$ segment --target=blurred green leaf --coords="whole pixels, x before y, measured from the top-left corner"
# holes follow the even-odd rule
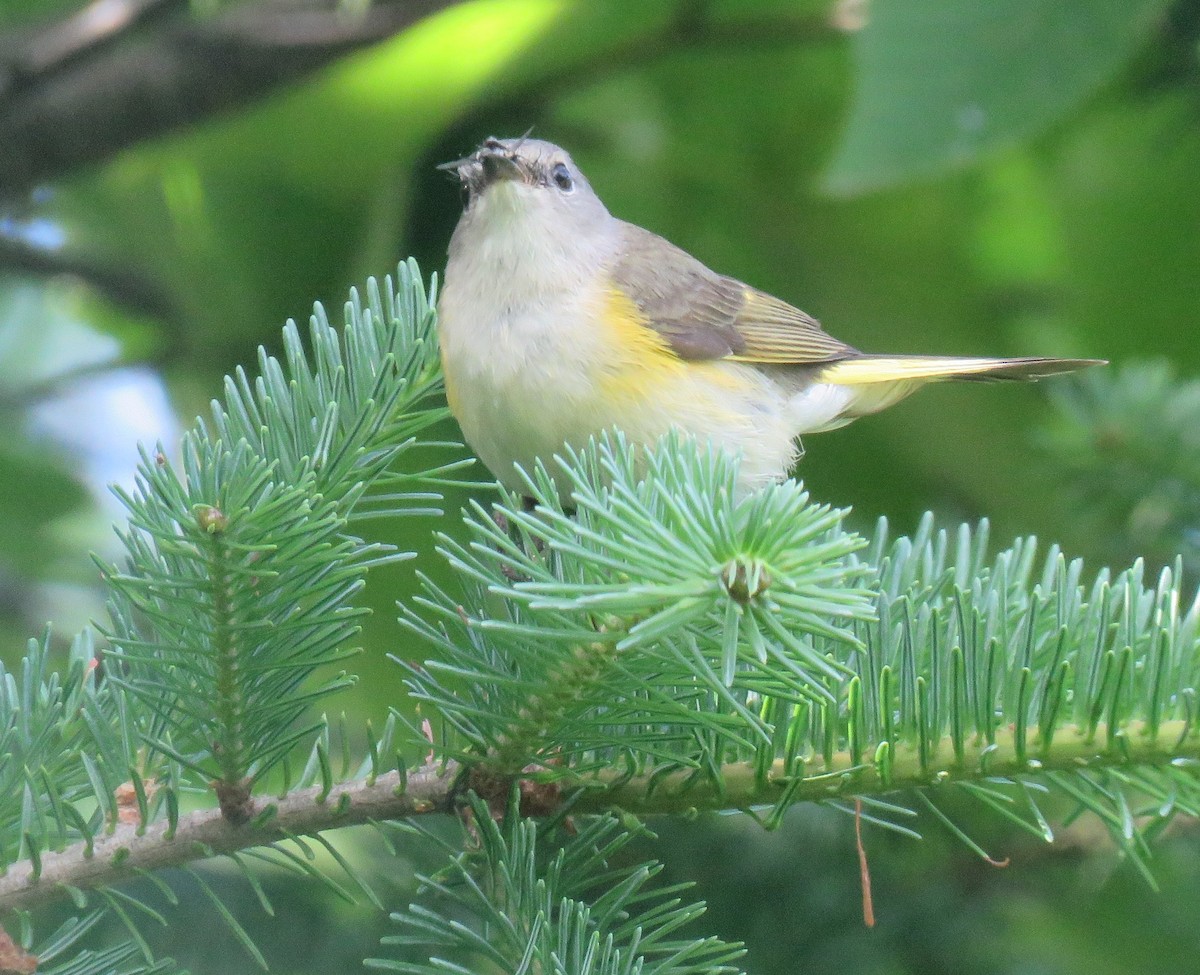
[[[1169,355],[1186,372],[1200,371],[1200,349],[1196,341],[1196,323],[1200,316],[1200,182],[1200,126],[1196,125],[1200,109],[1193,84],[1191,91],[1170,90],[1104,107],[1073,127],[1054,161],[1054,205],[1062,218],[1065,266],[1064,311],[1091,335],[1091,348],[1107,357]]]
[[[870,6],[868,23],[856,36],[854,47],[859,69],[858,89],[843,140],[825,176],[826,189],[838,193],[855,193],[935,174],[942,169],[969,163],[982,154],[1040,132],[1109,80],[1133,53],[1166,5],[1162,0],[1091,0],[1066,4],[1055,0],[992,0],[988,3],[963,3],[956,0],[883,0]]]
[[[26,442],[13,440],[11,432],[0,433],[0,522],[7,526],[0,534],[0,559],[10,561],[32,576],[46,565],[49,544],[44,534],[48,523],[80,506],[87,497],[80,483],[64,472],[56,451],[40,451]]]
[[[0,23],[8,24],[34,22],[56,16],[61,16],[80,6],[79,0],[0,0]]]

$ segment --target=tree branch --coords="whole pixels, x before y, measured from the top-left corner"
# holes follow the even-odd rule
[[[20,43],[14,44],[12,53],[3,59],[4,70],[0,77],[0,95],[7,97],[15,90],[34,84],[40,79],[59,70],[77,58],[95,54],[155,18],[186,8],[188,0],[94,0],[85,7],[46,27],[34,30]]]
[[[887,760],[854,757],[850,752],[836,752],[828,763],[815,759],[798,770],[777,760],[763,776],[748,762],[723,765],[719,782],[683,771],[665,775],[651,773],[631,777],[614,770],[583,781],[583,793],[572,796],[571,813],[602,813],[616,808],[643,816],[695,811],[739,810],[786,801],[792,803],[892,792],[984,778],[1124,767],[1164,767],[1181,758],[1200,760],[1200,740],[1188,721],[1163,722],[1153,737],[1145,723],[1130,721],[1111,737],[1102,725],[1091,738],[1073,726],[1062,726],[1047,744],[1033,730],[1020,753],[1012,730],[1000,730],[993,745],[975,741],[956,757],[949,736],[922,756],[915,744],[892,744]],[[137,875],[276,841],[364,823],[452,811],[461,787],[458,764],[424,766],[409,773],[402,792],[398,773],[382,774],[372,785],[363,780],[342,784],[320,802],[321,786],[295,792],[263,809],[249,824],[232,825],[217,808],[201,810],[181,820],[172,837],[165,822],[154,823],[139,835],[139,826],[123,824],[95,842],[90,857],[82,844],[41,856],[39,875],[28,862],[13,865],[0,880],[0,911],[34,908],[66,896],[66,888],[90,889],[114,884]],[[536,815],[552,812],[545,790],[538,790]],[[494,798],[507,794],[507,786],[498,782]]]
[[[1103,724],[1091,738],[1073,725],[1061,726],[1048,744],[1041,743],[1039,731],[1030,731],[1024,757],[1019,757],[1012,729],[998,731],[993,745],[978,740],[965,747],[961,758],[955,756],[950,736],[927,752],[924,763],[916,745],[894,742],[884,763],[865,755],[857,762],[849,752],[836,752],[828,764],[816,757],[796,770],[778,759],[762,777],[750,763],[724,765],[719,783],[686,770],[666,775],[626,776],[613,771],[598,776],[595,790],[586,792],[571,806],[574,812],[597,812],[615,808],[639,815],[743,809],[776,803],[785,796],[791,803],[870,795],[994,777],[1031,776],[1049,772],[1076,772],[1118,767],[1164,767],[1180,759],[1200,760],[1200,741],[1191,722],[1178,720],[1162,723],[1153,738],[1145,722],[1127,721],[1116,735],[1122,743],[1110,742]]]
[[[463,0],[375,0],[363,17],[347,18],[338,10],[311,9],[329,0],[292,0],[269,7],[239,8],[209,22],[184,20],[185,0],[95,0],[81,11],[0,52],[0,172],[0,200],[87,163],[102,160],[135,143],[254,100],[321,67],[343,54],[394,34],[430,14]],[[665,56],[672,51],[711,47],[783,47],[831,40],[842,32],[826,13],[778,13],[727,20],[710,20],[703,4],[682,3],[676,15],[657,30],[597,49],[591,58],[561,66],[513,90],[501,88],[474,105],[467,116],[482,125],[486,118],[513,113],[536,115],[550,92],[557,96]],[[61,249],[35,254],[0,240],[0,268],[15,267],[43,274],[75,273],[115,299],[170,320],[177,316],[165,297],[132,274],[114,272]]]
[[[72,248],[47,248],[7,234],[0,227],[0,271],[22,273],[46,277],[65,275],[77,277],[112,301],[137,312],[176,321],[181,314],[174,296],[152,279],[137,272],[105,263],[103,258]]]
[[[451,763],[424,766],[407,774],[403,789],[397,772],[380,775],[373,783],[361,780],[337,786],[321,802],[322,786],[299,790],[271,803],[264,803],[251,823],[232,825],[218,808],[203,809],[181,819],[172,836],[167,821],[156,822],[142,831],[139,825],[119,823],[110,834],[95,839],[90,855],[82,842],[60,852],[42,854],[39,875],[31,863],[14,864],[0,880],[0,912],[37,907],[66,896],[66,886],[85,890],[114,884],[147,871],[159,870],[300,835],[311,835],[329,829],[450,810],[459,766]]]
[[[334,0],[279,0],[231,8],[219,16],[204,20],[189,19],[185,0],[95,0],[83,10],[0,49],[0,191],[0,198],[13,196],[88,163],[102,160],[133,144],[260,98],[283,84],[312,73],[342,55],[394,35],[427,16],[464,0],[375,0],[362,15],[349,18]],[[670,50],[712,46],[786,46],[834,38],[842,32],[826,13],[776,14],[732,20],[709,19],[702,5],[684,3],[662,29],[596,50],[593,57],[547,73],[516,91],[503,91],[472,108],[472,116],[495,111],[498,105],[519,104],[528,115],[546,95],[660,58]]]
[[[36,184],[110,155],[132,144],[245,103],[324,66],[345,53],[378,42],[461,0],[376,0],[361,16],[349,17],[334,0],[296,0],[235,6],[215,18],[193,19],[186,15],[187,4],[171,0],[98,0],[83,11],[37,32],[0,54],[0,198],[16,196]]]

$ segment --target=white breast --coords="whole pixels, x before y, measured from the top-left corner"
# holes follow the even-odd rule
[[[470,446],[497,477],[516,488],[513,463],[531,471],[535,457],[548,461],[562,450],[564,442],[581,443],[601,427],[594,379],[602,354],[595,331],[585,326],[599,314],[603,301],[594,272],[584,281],[585,266],[598,267],[603,255],[564,254],[562,248],[548,245],[556,237],[541,225],[542,208],[522,205],[518,194],[538,191],[512,182],[495,187],[474,205],[473,222],[461,225],[455,236],[469,233],[468,245],[453,247],[439,304],[439,334],[451,405]]]

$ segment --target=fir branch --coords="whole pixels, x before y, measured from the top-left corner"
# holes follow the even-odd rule
[[[1038,781],[1055,772],[1100,777],[1109,772],[1141,774],[1127,782],[1132,792],[1172,799],[1177,811],[1200,816],[1200,785],[1193,768],[1200,760],[1200,738],[1187,722],[1160,723],[1155,736],[1145,724],[1127,723],[1120,734],[1101,740],[1072,726],[1060,727],[1050,742],[1029,741],[1020,749],[1012,733],[998,735],[993,743],[973,742],[959,754],[949,736],[927,751],[901,744],[876,751],[870,761],[857,760],[846,749],[814,761],[777,759],[765,768],[749,762],[731,762],[700,776],[694,768],[662,766],[634,776],[611,767],[600,774],[567,780],[557,803],[541,807],[542,815],[601,813],[616,809],[642,816],[746,809],[807,801],[825,802],[848,796],[887,796],[913,788],[949,788],[958,783],[1003,783],[1007,777]],[[301,788],[270,802],[251,823],[233,824],[217,809],[200,810],[180,819],[176,827],[163,821],[147,827],[126,823],[95,839],[91,854],[81,845],[42,855],[38,872],[28,863],[15,864],[0,880],[0,911],[30,909],[66,897],[68,892],[108,886],[142,873],[357,824],[450,812],[458,806],[461,786],[460,768],[449,762],[412,769],[402,778],[395,772],[338,784]]]
[[[118,818],[113,797],[120,786],[144,776],[161,776],[166,769],[148,762],[139,754],[138,709],[107,681],[99,680],[98,662],[90,633],[86,631],[73,640],[67,664],[61,674],[54,671],[48,631],[43,640],[30,640],[18,675],[8,674],[0,664],[0,873],[15,861],[28,856],[35,873],[42,856],[73,843],[84,842]]]
[[[90,685],[91,646],[80,639],[74,643],[67,668],[61,676],[54,672],[47,638],[30,641],[19,674],[10,674],[0,662],[0,863],[7,864],[19,858],[30,845],[43,850],[64,834],[69,826],[54,815],[55,805],[90,796],[89,780],[76,755],[89,735],[81,713]],[[52,795],[43,786],[43,781],[53,785]]]
[[[342,332],[332,328],[318,305],[310,324],[311,352],[306,352],[294,322],[283,329],[284,363],[260,351],[261,376],[251,380],[240,368],[226,383],[225,403],[213,402],[211,427],[202,421],[183,439],[181,470],[176,471],[162,450],[143,456],[133,493],[117,492],[129,511],[129,528],[118,532],[128,554],[124,568],[104,567],[111,592],[108,662],[112,681],[140,703],[147,717],[140,734],[156,751],[204,783],[215,776],[220,803],[232,821],[252,816],[251,788],[308,730],[299,723],[314,702],[346,685],[348,678],[335,678],[299,693],[316,671],[344,659],[365,609],[354,605],[369,566],[400,557],[387,545],[365,542],[348,530],[357,506],[376,492],[371,514],[403,515],[437,494],[395,489],[418,485],[430,472],[396,470],[396,461],[445,410],[429,401],[441,389],[431,304],[414,264],[400,264],[395,282],[368,282],[366,304],[352,291]]]
[[[740,496],[735,461],[674,437],[647,451],[613,437],[532,473],[522,497],[468,513],[469,542],[441,541],[460,586],[451,592],[430,583],[404,622],[439,647],[438,658],[408,671],[412,695],[443,722],[439,763],[404,774],[380,774],[393,745],[391,723],[350,782],[335,782],[326,732],[319,733],[300,782],[260,809],[250,787],[313,731],[302,721],[307,708],[341,683],[301,684],[347,654],[360,610],[353,604],[368,565],[392,555],[348,530],[356,513],[408,513],[430,471],[399,472],[397,458],[443,410],[425,402],[439,388],[431,306],[412,265],[401,266],[399,285],[349,302],[344,334],[314,315],[310,356],[289,325],[283,365],[263,354],[259,380],[236,373],[211,419],[186,437],[181,471],[147,452],[128,503],[127,567],[110,570],[113,645],[98,683],[86,639],[79,644],[64,686],[46,670],[43,645],[32,646],[21,681],[0,680],[0,750],[19,760],[0,764],[1,855],[14,862],[0,879],[0,909],[25,909],[170,866],[247,849],[246,861],[277,856],[309,876],[321,872],[282,843],[355,823],[461,810],[463,782],[490,782],[489,802],[520,786],[529,816],[622,809],[641,815],[766,807],[772,823],[793,803],[862,797],[871,822],[909,813],[906,790],[971,843],[925,796],[953,787],[1040,837],[1050,835],[1034,791],[1048,787],[1095,814],[1140,865],[1150,835],[1174,814],[1200,815],[1200,732],[1194,714],[1200,667],[1200,602],[1184,603],[1178,565],[1147,585],[1142,564],[1084,583],[1083,568],[1053,548],[1039,561],[1032,538],[989,556],[986,524],[945,533],[926,517],[912,537],[892,540],[882,521],[869,543],[842,528],[843,512],[816,504],[792,481]],[[615,973],[633,963],[621,940],[649,918],[688,919],[669,908],[626,910],[621,897],[649,874],[630,875],[593,900],[584,896],[583,880],[615,876],[595,857],[574,886],[562,883],[572,843],[545,875],[515,802],[503,833],[475,806],[489,881],[466,895],[429,881],[488,926],[516,933],[494,959],[506,969],[589,951]],[[220,807],[177,817],[180,785],[209,786],[214,775]],[[415,909],[403,917],[406,944],[437,928],[443,945],[462,933]],[[732,960],[728,949],[680,944],[674,958]],[[379,959],[377,966],[419,972],[427,969]]]
[[[851,625],[872,616],[864,569],[849,557],[866,542],[841,528],[844,513],[816,503],[793,481],[746,498],[737,494],[735,462],[685,439],[669,437],[654,451],[638,451],[618,434],[561,463],[573,489],[565,501],[545,466],[537,470],[524,491],[538,503],[532,512],[513,495],[494,518],[476,505],[467,521],[474,538],[467,546],[443,536],[441,551],[467,585],[466,594],[449,594],[429,583],[420,603],[430,620],[409,609],[403,622],[442,648],[438,658],[413,671],[409,681],[418,700],[428,700],[468,741],[463,760],[481,760],[508,775],[532,763],[574,761],[608,748],[654,755],[694,746],[697,734],[712,733],[743,745],[751,738],[769,739],[769,731],[743,699],[745,687],[778,700],[835,702],[830,686],[854,673],[844,658],[861,644]]]
[[[839,530],[839,514],[809,503],[797,485],[786,482],[738,500],[735,465],[685,442],[668,438],[647,457],[615,438],[561,464],[579,514],[572,520],[545,470],[529,482],[538,506],[530,512],[511,497],[494,518],[477,509],[472,516],[473,544],[444,546],[446,557],[466,582],[461,593],[430,587],[421,602],[431,623],[410,612],[406,622],[439,645],[438,659],[411,673],[408,683],[459,735],[458,758],[504,775],[535,767],[540,780],[628,782],[636,809],[653,784],[678,772],[677,808],[772,805],[777,817],[791,802],[965,779],[985,806],[1000,802],[984,788],[990,776],[1021,776],[1051,767],[1047,781],[1105,821],[1126,852],[1139,857],[1140,838],[1128,836],[1122,808],[1156,796],[1147,824],[1200,807],[1194,703],[1200,668],[1200,601],[1183,602],[1178,568],[1146,586],[1141,562],[1114,576],[1105,569],[1084,586],[1082,565],[1052,548],[1039,563],[1033,538],[989,557],[987,525],[937,532],[928,516],[913,537],[891,540],[883,522],[866,550]],[[611,800],[598,796],[580,800],[594,810]],[[1023,821],[1035,826],[1040,813],[1032,806]]]
[[[109,571],[112,649],[105,654],[112,680],[166,722],[171,736],[148,737],[153,746],[206,778],[215,772],[227,793],[243,788],[243,780],[262,775],[283,757],[297,722],[309,705],[298,689],[318,668],[341,660],[364,612],[350,603],[363,584],[363,555],[372,552],[344,537],[345,518],[315,490],[311,474],[296,485],[275,482],[269,465],[246,450],[226,451],[220,443],[187,442],[184,464],[196,474],[181,480],[171,468],[148,458],[141,467],[138,493],[129,498],[132,528],[121,534],[131,557],[125,572]],[[315,693],[325,695],[346,685],[343,678],[321,684]]]
[[[417,444],[416,437],[449,414],[439,397],[442,382],[435,331],[436,278],[427,293],[414,261],[399,264],[396,280],[386,278],[382,290],[374,278],[367,280],[366,302],[355,288],[344,306],[345,329],[334,329],[318,302],[309,323],[309,352],[293,320],[283,328],[283,362],[259,348],[259,376],[252,380],[240,367],[225,381],[225,402],[212,401],[213,436],[228,448],[245,440],[258,456],[269,460],[284,483],[297,483],[312,474],[316,493],[338,504],[348,516],[369,487],[378,493],[416,485],[443,471],[404,470],[397,465],[398,458]],[[421,494],[409,498],[401,493],[371,515],[402,515],[411,511],[411,501],[436,500],[437,495]],[[209,437],[203,421],[198,421],[198,435]]]

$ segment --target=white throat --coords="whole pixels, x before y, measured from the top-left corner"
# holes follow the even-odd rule
[[[596,401],[592,383],[609,355],[603,331],[596,327],[607,297],[604,269],[617,245],[616,221],[602,211],[589,232],[574,232],[572,214],[544,195],[548,190],[512,182],[493,186],[465,213],[452,239],[444,289],[439,300],[439,335],[451,406],[473,448],[496,475],[509,480],[514,460],[530,471],[535,457],[549,460],[567,440],[577,442],[596,428]]]
[[[580,232],[574,214],[542,188],[506,180],[489,188],[465,213],[452,239],[446,275],[448,289],[470,289],[472,304],[489,303],[498,308],[535,303],[580,290],[595,282],[597,268],[605,264],[615,242],[615,235],[607,232],[616,220],[588,221],[591,226]]]

